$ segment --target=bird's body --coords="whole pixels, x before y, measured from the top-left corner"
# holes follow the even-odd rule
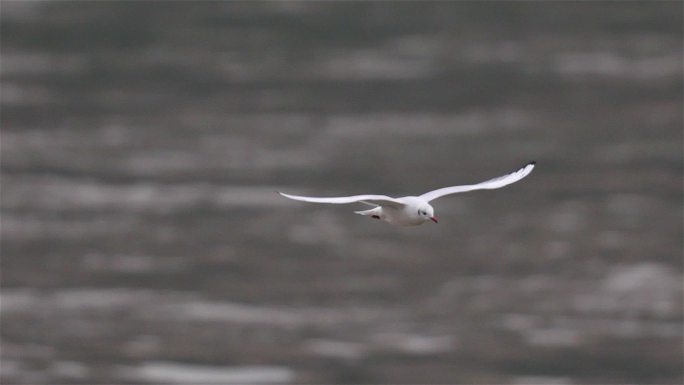
[[[370,210],[356,211],[355,213],[368,216],[385,221],[391,224],[402,226],[410,226],[419,225],[425,222],[424,216],[420,214],[421,210],[427,213],[434,213],[434,209],[424,200],[419,197],[409,196],[396,199],[404,205],[394,206],[378,206]],[[431,215],[432,220],[436,221],[433,215]]]
[[[430,220],[437,223],[437,219],[434,215],[434,209],[428,202],[445,195],[482,189],[496,189],[518,181],[528,175],[535,166],[536,162],[530,162],[515,172],[474,185],[454,186],[434,190],[418,196],[410,196],[395,198],[383,195],[375,195],[371,194],[341,197],[309,197],[286,194],[281,192],[282,196],[296,200],[317,203],[343,204],[350,203],[362,203],[373,206],[373,209],[355,212],[359,214],[382,220],[394,225],[405,226],[413,226],[422,224]]]

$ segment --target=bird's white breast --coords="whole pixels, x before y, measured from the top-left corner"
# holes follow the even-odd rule
[[[397,199],[406,205],[400,208],[388,206],[383,207],[382,212],[386,221],[392,224],[404,226],[413,226],[425,223],[425,220],[418,213],[418,208],[426,202],[418,197],[405,197]]]

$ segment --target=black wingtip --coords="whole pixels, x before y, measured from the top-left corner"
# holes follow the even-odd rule
[[[532,160],[534,161],[531,161],[527,164],[530,165],[536,165],[536,161]]]

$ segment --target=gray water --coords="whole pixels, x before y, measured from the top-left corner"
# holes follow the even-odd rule
[[[186,383],[291,383],[674,384],[683,382],[682,331],[682,2],[405,2],[2,2],[2,223],[1,378],[3,384]],[[539,164],[530,177],[502,190],[467,193],[434,202],[441,223],[401,229],[352,214],[356,206],[309,205],[280,198],[274,191],[319,195],[378,193],[403,196],[453,184],[473,183],[506,173],[533,159]]]

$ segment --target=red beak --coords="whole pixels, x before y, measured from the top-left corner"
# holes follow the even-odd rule
[[[438,223],[438,222],[437,218],[433,216],[433,217],[430,218],[433,222]]]

